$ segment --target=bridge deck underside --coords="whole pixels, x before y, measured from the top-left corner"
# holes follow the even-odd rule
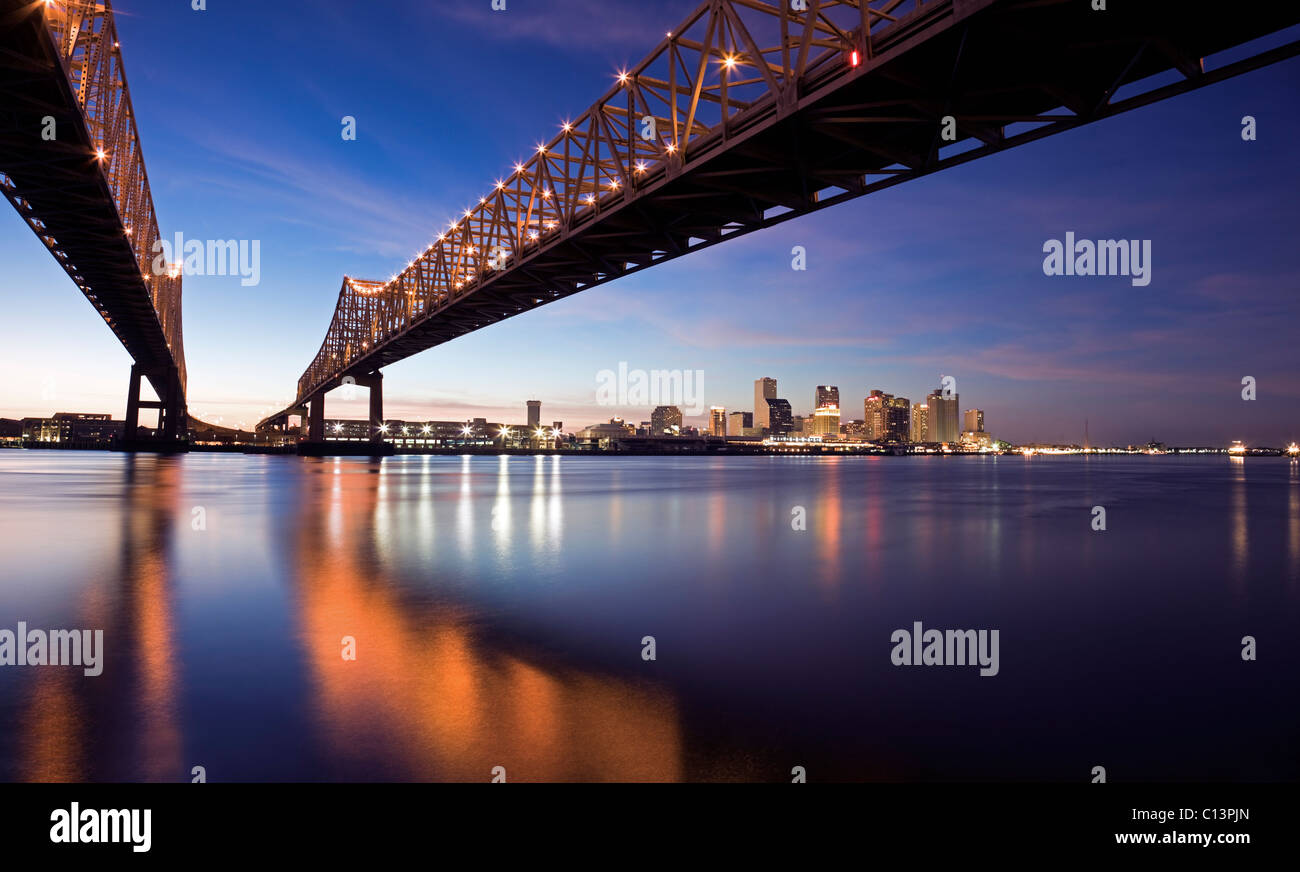
[[[1198,14],[1195,3],[1150,0],[1141,4],[1115,4],[1108,12],[1093,12],[1088,3],[1005,2],[958,21],[950,3],[936,7],[909,27],[900,27],[893,48],[877,54],[878,63],[846,81],[837,70],[803,83],[797,104],[780,112],[774,100],[756,105],[742,120],[697,149],[676,172],[657,167],[618,204],[569,228],[556,239],[469,292],[435,306],[327,380],[310,387],[299,401],[336,386],[343,376],[369,372],[488,325],[655,264],[901,182],[1131,109],[1298,53],[1294,42],[1209,75],[1202,71],[1200,59],[1300,22],[1300,4],[1251,4],[1249,13]],[[954,155],[940,149],[940,117],[956,116],[960,138],[977,145]],[[1120,86],[1173,70],[1178,80],[1116,101]],[[1020,133],[1006,130],[1019,121],[1037,125]]]
[[[67,255],[57,259],[70,276],[80,276],[87,296],[136,362],[157,382],[176,366],[104,174],[99,171],[75,95],[55,55],[53,44],[38,12],[19,17],[9,10],[13,3],[0,3],[3,48],[0,52],[0,171],[12,181],[12,188],[1,187],[24,220],[37,219],[45,229],[32,228],[39,237],[57,240],[57,250]],[[46,141],[41,136],[44,116],[55,118],[57,139]]]

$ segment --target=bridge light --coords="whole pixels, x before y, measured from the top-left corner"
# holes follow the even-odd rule
[[[524,170],[524,166],[518,162],[514,168],[514,169],[517,174],[522,174]]]
[[[734,67],[737,62],[736,57],[732,55],[724,56],[723,64],[726,68],[730,69]]]
[[[857,67],[860,63],[860,56],[858,50],[854,49],[851,53],[850,58],[850,63],[852,67]]]
[[[107,156],[105,151],[101,148],[96,149],[96,159],[100,161],[105,160]]]
[[[592,205],[595,201],[595,194],[588,194],[585,198],[585,202]]]
[[[562,126],[562,130],[566,133],[572,132],[572,126],[569,122],[565,122]]]
[[[666,151],[670,154],[676,153],[677,147],[675,143],[669,143],[666,147]]]
[[[646,170],[646,165],[644,161],[639,161],[636,165],[635,171],[638,173],[644,173]]]
[[[496,190],[500,190],[504,189],[505,185],[504,181],[500,180],[497,180],[496,185]]]
[[[626,84],[629,78],[629,74],[625,71],[621,71],[617,78],[620,84]]]
[[[543,154],[547,151],[545,145],[537,145],[537,151],[539,154]]]

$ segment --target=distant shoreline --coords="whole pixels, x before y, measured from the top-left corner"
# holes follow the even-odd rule
[[[1209,447],[1170,447],[1161,451],[1121,448],[1093,449],[1068,449],[1015,448],[1003,451],[953,450],[946,451],[872,447],[839,449],[804,445],[787,447],[753,446],[734,446],[710,448],[598,450],[467,447],[434,448],[397,448],[388,444],[378,451],[365,444],[266,446],[236,445],[189,445],[172,448],[143,445],[127,449],[103,445],[44,443],[31,445],[0,445],[0,449],[32,451],[95,451],[121,453],[155,453],[162,454],[195,453],[335,457],[440,456],[538,456],[612,458],[641,456],[648,457],[959,457],[1019,456],[1027,458],[1052,457],[1152,457],[1175,456],[1287,457],[1287,449],[1269,447],[1253,448],[1238,452]]]

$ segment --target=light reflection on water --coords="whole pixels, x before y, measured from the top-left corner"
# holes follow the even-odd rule
[[[195,764],[218,780],[488,780],[497,765],[513,780],[788,780],[791,766],[806,765],[812,779],[1077,779],[1099,760],[1116,761],[1131,778],[1294,779],[1297,763],[1268,753],[1296,732],[1294,647],[1300,568],[1300,469],[1284,460],[1194,458],[726,458],[404,457],[379,460],[0,451],[0,519],[6,576],[0,590],[0,626],[104,628],[107,665],[98,679],[64,668],[0,668],[0,777],[9,780],[188,780]],[[1003,666],[996,680],[958,669],[901,669],[889,663],[889,633],[918,619],[933,627],[1000,628]],[[1249,632],[1271,655],[1243,670],[1234,646]],[[1108,506],[1108,530],[1090,531],[1092,505]],[[658,660],[641,660],[643,636],[656,636]],[[342,659],[343,636],[356,639],[357,661]],[[195,507],[206,510],[207,530],[193,529]],[[791,523],[795,507],[806,509],[807,530]]]

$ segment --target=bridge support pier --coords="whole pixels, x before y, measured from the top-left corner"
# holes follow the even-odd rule
[[[325,441],[325,425],[324,402],[325,392],[321,391],[309,399],[308,428],[308,442],[313,443],[320,443]]]
[[[383,374],[377,371],[368,375],[356,378],[356,384],[369,388],[369,423],[370,441],[382,444],[384,440],[384,434],[381,429],[384,423],[383,416]]]
[[[147,441],[167,443],[181,443],[188,437],[187,409],[177,370],[173,367],[155,370],[146,369],[139,364],[133,364],[131,368],[122,443],[128,447],[146,442],[138,437],[140,409],[158,409],[160,413],[156,439]],[[156,401],[140,400],[140,392],[143,378],[147,378],[160,399]]]

